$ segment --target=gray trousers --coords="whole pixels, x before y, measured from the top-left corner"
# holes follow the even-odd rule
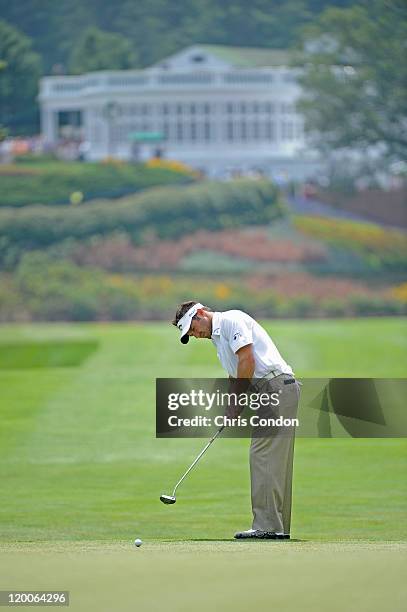
[[[284,428],[256,428],[252,433],[250,453],[251,495],[253,518],[252,529],[290,534],[292,495],[292,479],[295,430],[288,430]],[[266,381],[267,386],[267,392],[279,393],[279,405],[274,416],[282,415],[283,417],[293,418],[297,416],[300,388],[297,382],[284,386],[284,380],[290,378],[284,374]],[[263,414],[260,408],[258,416],[266,416],[267,412]]]

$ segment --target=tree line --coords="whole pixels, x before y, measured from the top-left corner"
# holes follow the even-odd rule
[[[260,47],[287,48],[297,41],[299,28],[315,19],[326,8],[333,5],[343,8],[352,4],[354,0],[258,0],[221,0],[151,0],[147,3],[130,0],[57,0],[19,0],[15,2],[0,0],[0,14],[3,19],[28,37],[32,42],[33,50],[41,57],[42,74],[51,74],[53,70],[61,70],[67,73],[81,69],[77,49],[83,45],[84,35],[90,27],[101,35],[116,34],[114,41],[127,50],[119,59],[113,53],[114,49],[108,45],[104,68],[127,68],[129,63],[135,68],[145,67],[186,46],[198,43],[218,44],[241,46],[243,40],[245,46]],[[114,40],[106,37],[106,41]]]

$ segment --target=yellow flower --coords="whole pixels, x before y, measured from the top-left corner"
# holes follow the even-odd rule
[[[77,205],[81,204],[84,198],[84,197],[83,193],[79,191],[75,191],[70,194],[70,203],[73,205]]]
[[[407,282],[398,286],[391,288],[390,292],[392,296],[401,301],[407,303]]]
[[[215,288],[215,296],[219,299],[223,300],[228,298],[229,297],[231,293],[231,289],[225,284],[217,284]]]
[[[157,158],[152,158],[147,161],[145,165],[150,168],[157,168],[168,169],[177,172],[189,174],[194,176],[199,174],[189,166],[180,161],[167,159]]]
[[[165,292],[169,291],[173,286],[173,282],[171,278],[167,276],[162,276],[164,277],[159,277],[159,287],[160,291]]]
[[[104,158],[100,162],[105,165],[122,166],[126,164],[125,163],[123,160],[113,157],[109,156]]]

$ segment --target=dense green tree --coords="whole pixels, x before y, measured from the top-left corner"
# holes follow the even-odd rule
[[[305,0],[292,0],[285,2],[278,0],[240,0],[179,0],[175,3],[167,0],[151,0],[147,3],[139,3],[132,0],[122,0],[117,9],[117,15],[114,21],[116,29],[125,33],[129,38],[133,36],[139,52],[142,65],[147,66],[176,51],[187,45],[203,43],[258,47],[286,48],[296,40],[299,27],[312,18]]]
[[[0,63],[2,67],[0,71],[0,123],[15,133],[26,131],[35,126],[36,118],[36,96],[39,76],[41,72],[40,59],[38,55],[32,51],[30,39],[4,21],[0,21]]]
[[[146,66],[190,44],[209,43],[263,47],[286,48],[297,40],[299,27],[310,21],[327,6],[347,6],[356,0],[253,0],[249,3],[245,0],[150,0],[144,3],[133,0],[56,0],[0,0],[0,13],[4,19],[33,39],[34,50],[41,54],[45,75],[57,70],[66,70],[70,56],[86,28],[94,26],[104,31],[121,33],[127,37],[140,60],[140,66]]]
[[[40,54],[43,62],[44,74],[52,74],[56,65],[58,71],[64,70],[70,54],[82,32],[87,26],[98,25],[98,19],[94,17],[93,12],[88,5],[88,0],[27,0],[20,0],[12,2],[8,0],[0,0],[0,13],[5,20],[19,29],[32,39],[34,50]]]
[[[405,158],[407,150],[407,6],[402,0],[366,0],[352,7],[344,9],[330,8],[323,13],[316,23],[306,29],[304,36],[304,45],[299,60],[304,70],[301,82],[305,92],[300,108],[305,115],[307,127],[316,145],[323,150],[340,149],[350,147],[354,149],[383,148],[390,158]]]
[[[108,69],[128,69],[136,67],[135,56],[129,41],[121,34],[105,32],[95,27],[89,27],[83,33],[76,46],[73,48],[69,64],[70,72],[74,74],[80,74],[85,72]]]

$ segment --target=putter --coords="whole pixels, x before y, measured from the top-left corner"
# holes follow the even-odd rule
[[[176,502],[176,498],[175,494],[178,487],[197,463],[209,447],[222,431],[224,428],[224,426],[221,426],[214,435],[209,441],[194,461],[178,482],[175,486],[172,495],[168,495],[162,494],[159,499],[165,504],[173,504]]]

